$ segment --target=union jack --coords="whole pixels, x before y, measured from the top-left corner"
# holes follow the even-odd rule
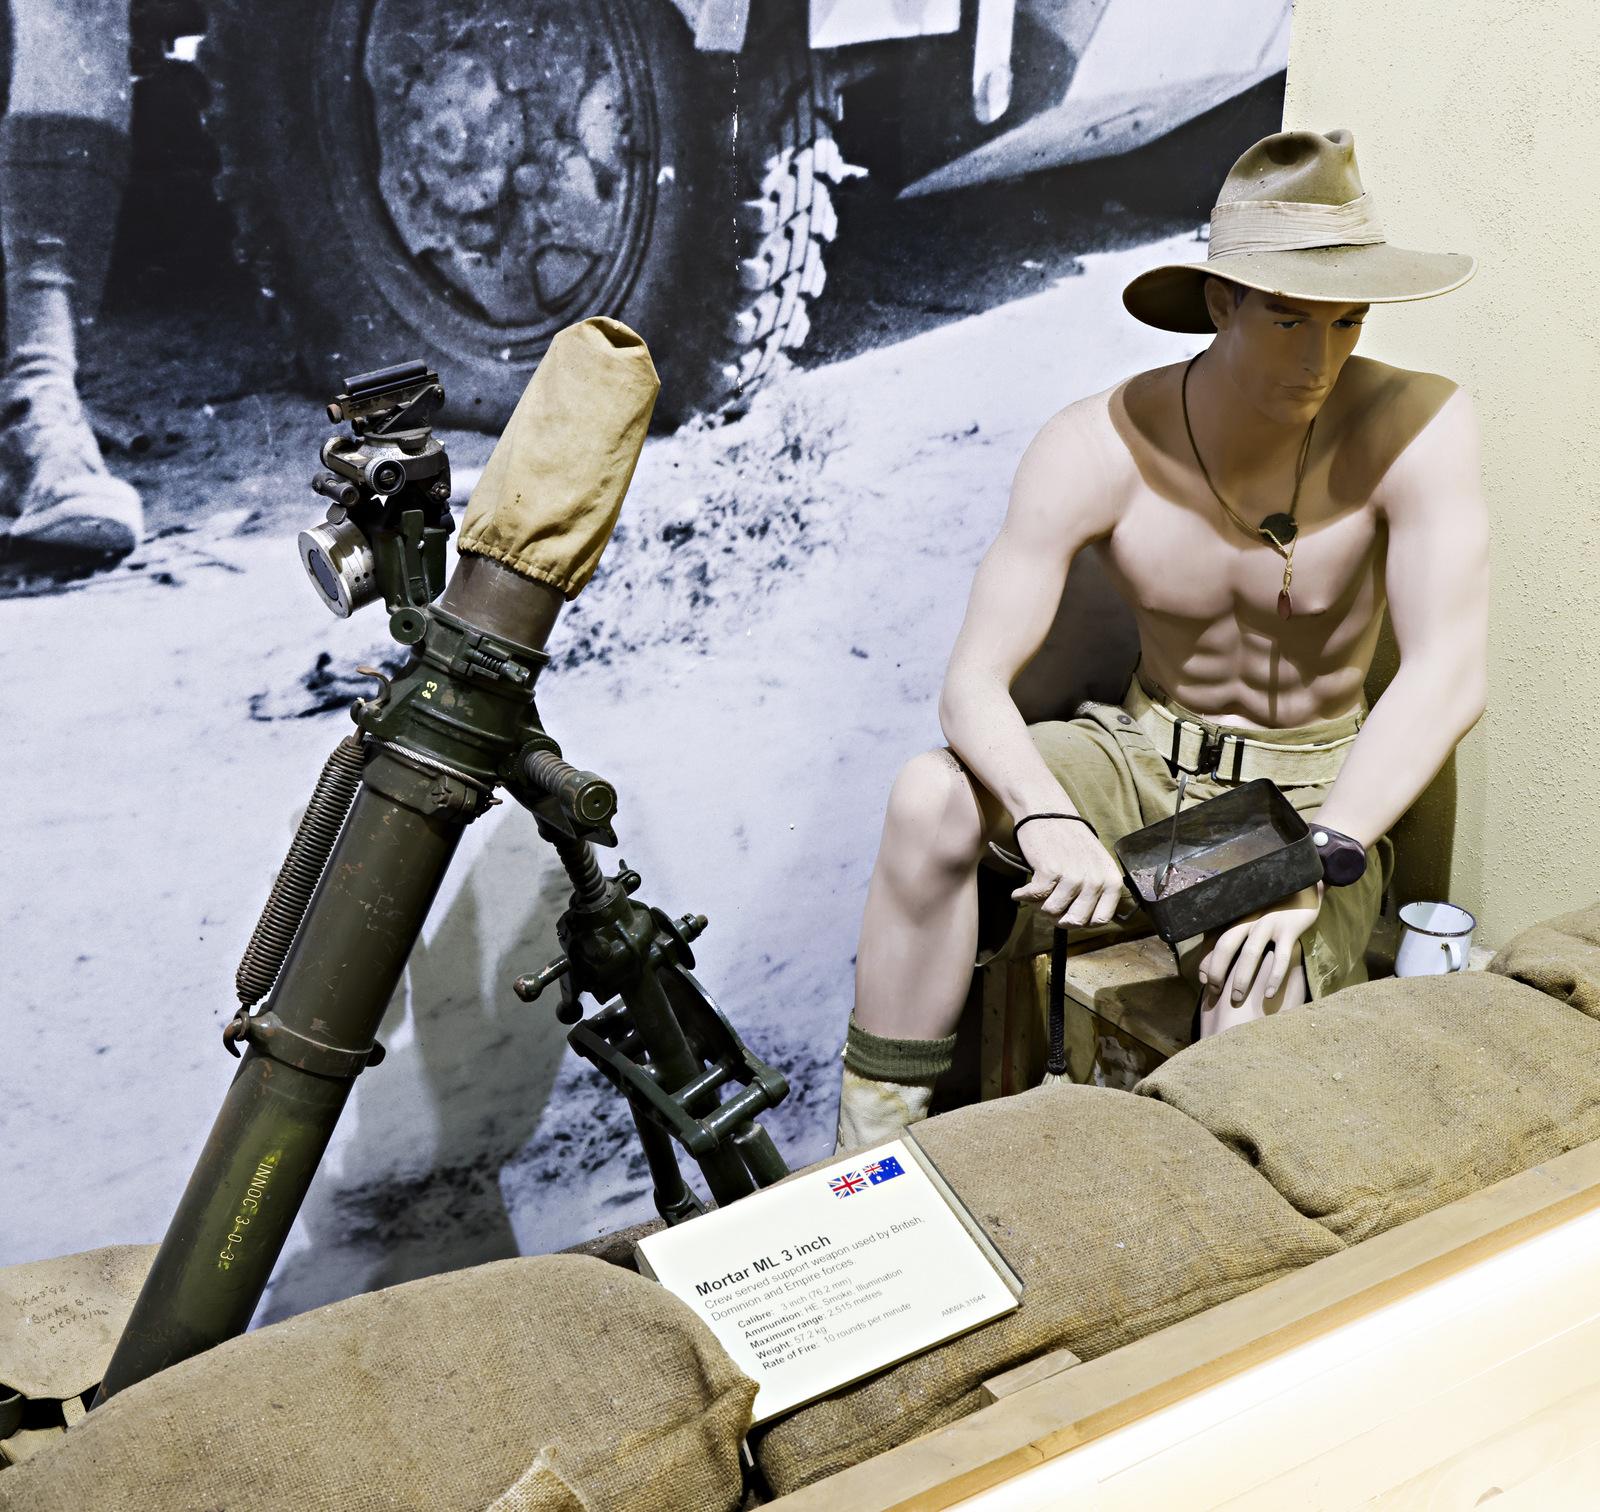
[[[836,1197],[847,1197],[866,1187],[867,1182],[860,1172],[851,1171],[831,1179],[829,1183],[830,1188]]]

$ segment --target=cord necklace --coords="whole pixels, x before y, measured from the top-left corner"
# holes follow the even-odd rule
[[[1293,575],[1293,559],[1298,530],[1295,515],[1315,424],[1315,416],[1308,426],[1297,460],[1293,492],[1288,511],[1269,514],[1255,527],[1243,520],[1221,495],[1204,464],[1193,433],[1187,400],[1187,389],[1190,372],[1201,354],[1197,353],[1184,368],[1181,386],[1182,412],[1186,431],[1196,463],[1214,498],[1238,529],[1253,540],[1268,544],[1284,559],[1285,565],[1281,589],[1277,601],[1277,611],[1280,618],[1287,620],[1292,616],[1291,586]]]

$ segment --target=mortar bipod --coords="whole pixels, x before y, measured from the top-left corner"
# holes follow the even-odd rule
[[[698,1063],[695,1073],[675,1087],[667,1085],[659,1067],[651,1063],[647,1038],[634,1021],[626,994],[571,1030],[567,1040],[574,1051],[594,1064],[627,1099],[652,1172],[658,1210],[670,1224],[697,1214],[703,1207],[683,1182],[670,1141],[676,1141],[698,1162],[719,1204],[773,1183],[788,1173],[772,1139],[755,1119],[784,1099],[788,1089],[782,1074],[753,1055],[699,981],[684,967],[673,962],[659,968],[655,978]],[[731,1082],[740,1086],[733,1096],[720,1101],[720,1092]],[[731,1184],[718,1170],[733,1165]]]
[[[673,1224],[705,1210],[680,1172],[673,1143],[681,1144],[700,1166],[715,1201],[721,1206],[781,1179],[788,1169],[756,1117],[782,1100],[788,1089],[784,1076],[752,1054],[688,968],[694,964],[689,942],[706,926],[704,917],[689,915],[679,920],[631,900],[641,881],[624,862],[614,878],[603,877],[588,843],[559,839],[555,846],[575,885],[574,897],[556,930],[566,953],[535,975],[518,978],[516,995],[529,1002],[559,981],[561,997],[557,1018],[574,1026],[567,1039],[574,1050],[595,1065],[627,1099],[651,1173],[658,1212]],[[585,1023],[580,998],[585,994],[607,1006]],[[732,1081],[742,1088],[724,1103],[718,1095]]]

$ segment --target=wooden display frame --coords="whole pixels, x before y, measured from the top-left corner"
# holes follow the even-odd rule
[[[1174,1407],[1409,1298],[1421,1307],[1444,1283],[1497,1256],[1535,1258],[1536,1241],[1565,1229],[1589,1243],[1585,1215],[1600,1214],[1600,1144],[1597,1140],[1090,1362],[1079,1364],[1063,1350],[1053,1364],[1037,1360],[991,1383],[993,1406],[770,1504],[784,1512],[932,1512],[977,1497],[979,1506],[1086,1508],[1125,1505],[1100,1487],[1082,1495],[1058,1489],[1041,1498],[984,1496],[1072,1452]],[[1551,1290],[1547,1276],[1525,1275],[1491,1312],[1493,1338],[1480,1331],[1477,1362],[1447,1359],[1445,1344],[1432,1342],[1439,1372],[1467,1369],[1484,1400],[1457,1401],[1450,1412],[1471,1412],[1467,1445],[1406,1427],[1376,1471],[1392,1506],[1473,1505],[1428,1499],[1443,1477],[1462,1467],[1467,1449],[1498,1443],[1500,1458],[1556,1454],[1547,1441],[1561,1434],[1560,1461],[1600,1498],[1600,1425],[1592,1409],[1600,1398],[1600,1265],[1593,1288]],[[1180,1500],[1147,1499],[1143,1505],[1181,1507],[1258,1504],[1210,1455],[1214,1490],[1190,1478]],[[1392,1393],[1396,1420],[1417,1412],[1415,1361],[1411,1375],[1367,1368],[1361,1378],[1369,1394]],[[1307,1432],[1301,1462],[1311,1474],[1340,1475],[1325,1440]],[[1337,1506],[1355,1501],[1307,1499],[1297,1487],[1292,1498],[1259,1505]],[[1167,1452],[1170,1466],[1181,1456],[1176,1442],[1146,1447],[1152,1466]],[[1525,1357],[1524,1390],[1511,1390],[1507,1367]],[[1280,1475],[1272,1495],[1288,1496],[1292,1487]]]

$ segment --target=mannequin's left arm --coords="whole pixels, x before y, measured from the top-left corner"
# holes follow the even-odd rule
[[[1487,687],[1488,515],[1480,484],[1478,430],[1466,391],[1458,389],[1389,469],[1374,498],[1387,524],[1386,587],[1391,621],[1400,657],[1398,671],[1371,711],[1316,821],[1371,845],[1411,807],[1485,710]]]

